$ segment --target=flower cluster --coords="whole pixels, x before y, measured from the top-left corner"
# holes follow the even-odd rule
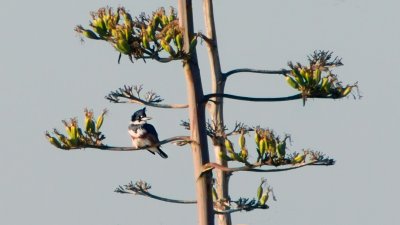
[[[233,144],[226,136],[225,143],[226,154],[221,152],[219,156],[220,157],[228,161],[234,161],[243,163],[248,166],[255,167],[266,165],[279,166],[288,165],[292,164],[293,165],[307,163],[330,165],[334,165],[334,160],[325,157],[322,153],[310,150],[304,150],[300,153],[296,152],[289,154],[287,152],[287,142],[291,141],[290,135],[286,134],[282,137],[276,135],[274,131],[270,129],[263,129],[259,127],[255,127],[254,129],[242,129],[239,134],[238,145],[241,151],[235,152]],[[256,146],[257,158],[256,162],[252,163],[248,161],[249,153],[246,144],[245,133],[253,132]]]
[[[332,52],[320,51],[316,51],[314,54],[308,57],[309,61],[309,66],[302,65],[299,63],[294,64],[290,61],[288,65],[291,69],[290,73],[286,74],[286,82],[293,88],[299,90],[302,94],[304,102],[309,97],[341,98],[349,95],[357,84],[343,86],[341,82],[339,82],[336,75],[331,72],[332,68],[343,65],[341,59],[335,58],[332,61]]]
[[[286,155],[286,144],[287,140],[290,140],[290,135],[285,135],[283,139],[276,135],[272,130],[268,129],[263,129],[258,127],[254,129],[254,139],[256,144],[256,148],[258,156],[257,158],[257,162],[272,164],[276,165],[285,164],[289,163],[285,157]],[[248,151],[246,145],[246,141],[245,136],[246,130],[243,129],[240,133],[238,141],[238,144],[240,148],[240,152],[235,152],[233,146],[232,142],[227,138],[225,138],[225,147],[230,156],[222,154],[219,156],[222,157],[229,161],[238,161],[243,163],[248,164]]]
[[[154,12],[151,16],[147,16],[143,13],[134,19],[123,7],[119,7],[116,11],[109,7],[106,8],[101,8],[96,12],[92,12],[90,24],[91,29],[87,29],[80,25],[76,26],[75,31],[90,39],[103,40],[108,42],[121,54],[127,55],[132,62],[134,57],[134,59],[154,59],[163,62],[178,59],[184,59],[188,57],[195,47],[197,43],[197,35],[191,40],[189,52],[184,52],[183,48],[184,44],[183,31],[179,26],[179,22],[174,8],[171,7],[169,14],[167,15],[163,7]]]
[[[68,121],[64,120],[61,122],[64,124],[67,136],[63,134],[56,129],[52,130],[55,136],[51,136],[47,130],[45,135],[50,143],[56,147],[65,150],[81,148],[97,146],[103,146],[102,141],[106,137],[99,131],[103,123],[105,114],[108,112],[105,108],[103,111],[97,118],[95,123],[94,118],[93,111],[85,109],[84,113],[85,113],[84,125],[83,129],[79,127],[77,119],[73,118]]]

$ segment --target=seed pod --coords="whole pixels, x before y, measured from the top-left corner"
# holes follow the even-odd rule
[[[147,35],[150,40],[154,41],[156,40],[155,35],[155,28],[149,24],[146,29]]]
[[[259,128],[256,128],[255,132],[254,133],[254,139],[257,146],[259,149],[260,138],[259,131],[260,133]]]
[[[116,50],[126,55],[129,55],[131,51],[131,48],[126,40],[122,39],[119,39],[115,45]]]
[[[85,29],[83,30],[82,31],[82,35],[87,38],[91,39],[95,39],[96,40],[100,39],[96,34],[96,33],[91,30]]]
[[[225,142],[225,147],[228,152],[233,153],[234,153],[233,146],[232,142],[228,139],[226,137]]]
[[[51,136],[50,135],[47,131],[45,134],[49,142],[53,145],[58,148],[61,148],[61,143],[55,138]]]
[[[103,17],[103,21],[105,25],[106,30],[110,30],[112,26],[113,23],[110,15],[107,14],[107,15]]]
[[[78,128],[78,138],[84,137],[83,136],[83,134],[81,128]]]
[[[104,31],[106,31],[106,26],[104,22],[101,18],[97,18],[97,19],[92,22],[94,22],[96,27]]]
[[[105,114],[107,113],[107,111],[105,108],[102,113],[100,114],[102,115],[99,115],[96,121],[96,130],[98,133],[103,123]]]
[[[328,82],[326,85],[324,90],[328,93],[331,93],[333,84],[331,83],[333,82],[329,81]]]
[[[269,156],[274,156],[276,155],[277,147],[276,143],[274,142],[271,143],[267,142],[268,145],[267,150],[267,152],[271,155]]]
[[[301,66],[298,70],[298,72],[300,75],[301,76],[305,78],[306,74],[306,69],[302,67]]]
[[[149,39],[148,35],[144,27],[143,26],[141,30],[142,38],[142,44],[145,49],[149,49],[150,48]]]
[[[58,148],[62,148],[61,144],[56,138],[52,137],[51,137],[48,139],[51,144]]]
[[[172,40],[174,34],[173,31],[174,33],[173,29],[170,29],[167,33],[165,37],[165,41],[168,43],[170,43],[171,39]]]
[[[183,38],[181,33],[180,33],[176,35],[174,39],[175,43],[175,44],[177,47],[178,51],[181,51],[183,48]]]
[[[172,47],[171,47],[165,39],[161,39],[160,43],[163,49],[167,52],[172,56],[175,56],[176,54]]]
[[[325,77],[323,78],[322,79],[321,86],[321,90],[325,90],[326,87],[328,83],[328,79],[329,78]]]
[[[286,76],[286,78],[285,78],[287,82],[292,88],[297,89],[299,88],[299,84],[291,77],[290,76]]]
[[[94,122],[93,119],[93,111],[85,109],[85,116],[84,123],[85,131],[89,133],[93,133],[95,131],[95,127],[96,127]]]
[[[267,191],[263,193],[259,201],[259,203],[261,206],[265,206],[266,203],[269,197],[269,192]]]
[[[257,199],[259,202],[262,196],[263,191],[263,187],[262,187],[264,183],[265,182],[261,182],[261,183],[258,188],[257,191]]]
[[[351,93],[352,87],[353,86],[348,86],[343,90],[341,95],[343,96],[341,97],[346,97],[347,95]]]
[[[131,28],[132,26],[132,19],[131,15],[124,10],[123,11],[122,15],[124,19],[124,23],[127,27]]]
[[[246,141],[244,135],[244,131],[242,128],[241,133],[242,134],[240,134],[238,142],[241,149],[245,148]]]
[[[293,164],[301,163],[304,162],[306,155],[304,154],[297,154],[293,159]]]
[[[311,85],[313,81],[312,74],[308,71],[306,71],[305,74],[304,79],[305,77],[306,83],[306,84]]]
[[[284,158],[286,153],[286,141],[281,141],[283,142],[279,142],[279,144],[277,146],[277,150],[276,152],[279,158]]]
[[[240,156],[242,160],[246,161],[248,158],[248,151],[245,147],[241,149]]]
[[[169,24],[169,20],[167,16],[164,14],[161,18],[161,23],[162,27],[164,27],[168,25]]]
[[[75,140],[73,141],[77,140],[78,134],[77,126],[74,124],[72,124],[71,129],[71,140]]]
[[[142,44],[145,49],[149,49],[150,47],[149,40],[147,36],[147,34],[142,32]]]
[[[63,134],[59,133],[59,131],[55,129],[53,131],[56,135],[59,141],[60,141],[64,144],[63,148],[69,148],[71,146],[69,141],[68,140]]]
[[[316,68],[313,72],[313,79],[315,83],[315,84],[319,84],[319,83],[321,80],[321,70],[317,68],[317,70]]]
[[[128,42],[128,41],[130,38],[130,36],[132,32],[132,30],[126,27],[125,29],[122,29],[123,36],[126,42]]]
[[[71,124],[69,124],[65,121],[63,119],[62,123],[63,121],[65,128],[65,130],[69,138],[72,138],[73,135],[72,134]]]
[[[265,138],[264,138],[260,140],[259,145],[259,146],[260,153],[261,159],[265,153],[267,149],[267,143]]]
[[[295,79],[300,86],[304,86],[305,84],[305,78],[297,69],[293,69],[291,72],[292,74],[295,78]],[[301,69],[301,71],[304,71],[304,69]]]
[[[91,119],[89,122],[89,130],[88,128],[87,132],[92,133],[96,132],[95,131],[95,122]]]

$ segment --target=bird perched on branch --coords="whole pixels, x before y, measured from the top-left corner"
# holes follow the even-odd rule
[[[155,144],[159,143],[158,135],[153,125],[147,123],[147,120],[151,120],[151,117],[147,117],[145,112],[146,108],[142,109],[137,111],[132,115],[130,124],[128,128],[128,132],[131,137],[133,147],[138,148],[148,147],[147,150],[153,154],[157,153],[163,158],[168,158],[167,154],[161,150],[159,146],[155,146]],[[153,146],[154,147],[149,147],[149,146]]]

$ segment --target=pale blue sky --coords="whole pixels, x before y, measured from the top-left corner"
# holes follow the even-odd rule
[[[117,53],[107,43],[91,41],[82,44],[73,29],[78,23],[87,26],[90,12],[102,6],[124,6],[134,15],[155,10],[159,6],[176,6],[176,1],[52,1],[46,0],[28,1],[2,0],[0,11],[1,42],[0,47],[0,115],[2,147],[0,151],[0,224],[87,225],[134,224],[153,225],[182,224],[195,225],[197,218],[195,206],[172,205],[138,196],[122,195],[112,192],[119,185],[142,179],[152,184],[154,193],[181,199],[194,199],[192,159],[189,147],[178,148],[172,145],[165,145],[163,149],[170,155],[168,161],[154,156],[145,151],[122,153],[87,150],[70,152],[57,150],[48,144],[43,132],[56,127],[62,129],[60,120],[76,116],[82,121],[84,107],[92,108],[97,114],[104,108],[111,109],[103,128],[107,136],[106,144],[130,146],[127,127],[131,114],[141,106],[109,103],[103,96],[125,84],[144,84],[145,89],[154,90],[170,103],[183,103],[186,99],[183,74],[180,62],[161,64],[154,62],[131,64],[126,57],[117,65]],[[249,124],[273,128],[280,134],[291,133],[293,140],[291,151],[309,147],[321,151],[338,160],[334,167],[310,167],[278,174],[235,174],[232,178],[232,198],[254,196],[260,177],[266,177],[274,188],[278,201],[270,203],[271,209],[233,214],[234,224],[289,224],[308,225],[365,224],[396,224],[400,185],[397,165],[400,157],[397,141],[400,124],[400,92],[399,61],[400,57],[399,2],[394,0],[374,1],[370,0],[236,1],[225,1],[214,2],[222,67],[224,71],[241,67],[268,69],[285,68],[288,60],[306,62],[306,56],[316,49],[331,50],[343,59],[344,66],[334,70],[345,83],[359,82],[363,99],[309,100],[305,108],[300,101],[281,103],[250,103],[226,100],[226,125],[231,128],[236,120]],[[281,78],[267,75],[243,74],[233,76],[227,83],[226,92],[252,96],[284,96],[294,93]],[[177,124],[187,118],[186,110],[166,110],[148,107],[148,112],[162,139],[187,133]],[[208,61],[204,47],[199,45],[199,55],[205,93],[210,90]],[[196,30],[204,31],[201,3],[195,3]]]

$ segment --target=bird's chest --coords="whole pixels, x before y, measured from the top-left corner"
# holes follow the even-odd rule
[[[147,133],[146,130],[142,129],[144,128],[138,127],[137,128],[129,129],[129,131],[128,131],[131,137],[134,138],[140,138],[144,137]]]

